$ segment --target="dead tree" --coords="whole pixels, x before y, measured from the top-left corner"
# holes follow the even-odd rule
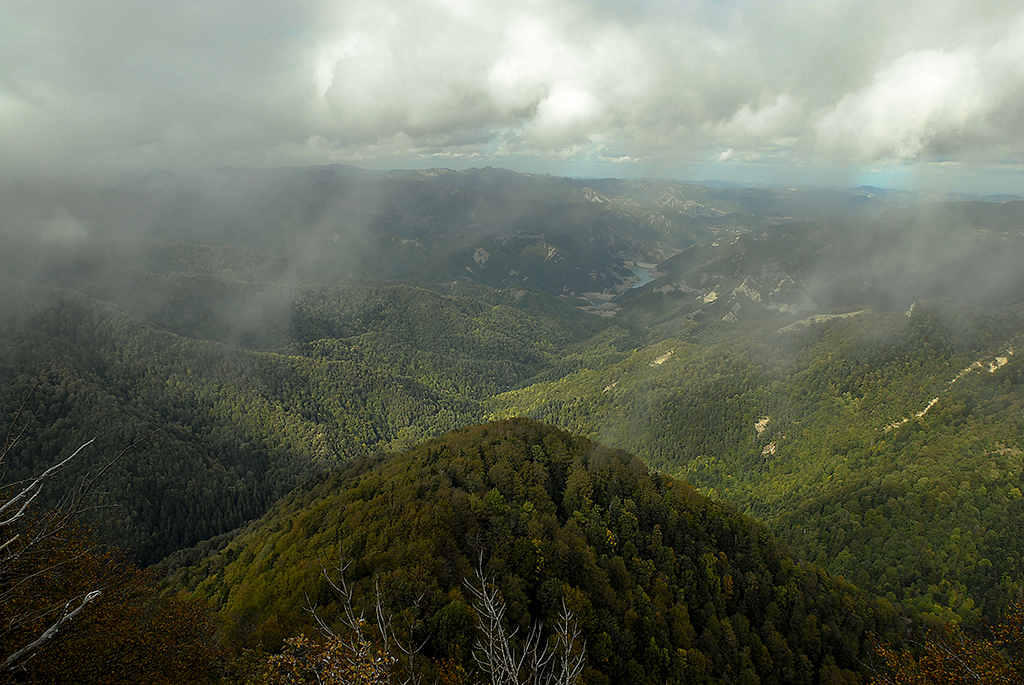
[[[57,507],[46,516],[36,517],[29,524],[29,507],[42,491],[44,486],[51,478],[62,470],[94,440],[89,440],[67,457],[50,467],[28,483],[16,486],[4,494],[0,509],[0,602],[4,601],[12,590],[27,580],[23,575],[40,573],[30,562],[30,557],[66,528],[81,509],[81,504],[86,488],[70,488]],[[61,629],[101,595],[101,589],[94,589],[77,596],[68,598],[63,607],[51,612],[52,623],[27,643],[4,656],[3,669],[13,669],[55,636]],[[6,629],[15,629],[38,618],[36,611],[8,617]],[[7,444],[0,453],[0,465],[16,442],[11,441],[9,432]]]
[[[508,630],[504,620],[506,605],[498,590],[478,567],[477,576],[479,587],[466,581],[466,587],[474,598],[481,633],[474,656],[477,664],[489,677],[492,685],[576,685],[583,671],[586,657],[586,647],[578,621],[563,600],[554,635],[545,640],[542,621],[534,622],[529,632],[520,640],[516,640],[518,629]]]
[[[32,506],[44,488],[89,446],[94,442],[95,438],[88,440],[67,456],[28,481],[0,484],[0,606],[11,606],[13,597],[31,590],[32,584],[41,577],[60,572],[69,560],[61,557],[61,546],[66,538],[81,533],[76,528],[79,516],[87,510],[86,500],[97,480],[128,451],[158,431],[154,431],[121,452],[92,475],[87,474],[76,483],[65,486],[56,504],[41,512],[32,512]],[[14,611],[0,627],[0,635],[29,631],[31,637],[23,638],[23,645],[7,645],[8,654],[0,654],[3,661],[0,671],[11,673],[53,638],[89,605],[102,595],[103,589],[98,586],[71,597],[62,597],[58,603],[34,606]],[[30,423],[20,421],[34,389],[25,398],[10,425],[0,452],[0,467],[20,442]]]
[[[320,616],[315,605],[307,599],[307,612],[313,616],[319,630],[328,643],[340,647],[339,655],[353,663],[371,664],[378,681],[385,682],[394,682],[400,685],[422,685],[422,672],[415,661],[427,642],[417,645],[413,642],[415,629],[420,625],[416,618],[406,627],[407,639],[403,641],[397,633],[395,616],[385,610],[382,592],[375,578],[375,583],[372,621],[367,617],[365,608],[357,612],[354,606],[354,589],[347,580],[346,573],[349,563],[342,558],[330,570],[321,562],[322,575],[341,601],[342,611],[340,622],[347,631],[340,635]],[[371,650],[375,655],[375,659],[369,659]],[[411,609],[418,609],[418,601]]]

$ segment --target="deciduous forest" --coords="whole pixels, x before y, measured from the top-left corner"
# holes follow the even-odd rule
[[[176,175],[5,187],[0,315],[0,433],[3,437],[0,569],[4,678],[12,682],[409,683],[615,683],[861,683],[1018,682],[1024,543],[1024,284],[1016,267],[1024,255],[1024,201],[869,193],[717,188],[669,182],[562,179],[499,171],[379,173],[324,167],[260,173],[224,169],[215,183]],[[53,212],[71,215],[88,231],[54,234]]]

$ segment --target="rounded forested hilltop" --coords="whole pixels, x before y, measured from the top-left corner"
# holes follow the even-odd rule
[[[727,504],[708,499],[685,483],[648,470],[638,458],[528,419],[514,419],[458,430],[404,452],[361,459],[292,493],[258,522],[217,553],[176,577],[216,603],[234,645],[277,648],[285,637],[314,632],[313,617],[304,609],[313,603],[327,620],[338,619],[338,598],[323,578],[321,567],[345,558],[347,580],[357,588],[357,604],[370,605],[376,585],[394,610],[419,611],[415,637],[428,657],[458,660],[470,669],[476,633],[473,603],[465,582],[475,582],[479,563],[509,604],[505,619],[523,633],[537,617],[552,626],[563,601],[581,620],[587,648],[586,683],[653,683],[674,682],[781,683],[857,682],[868,658],[868,633],[891,634],[897,623],[892,607],[817,569],[796,562],[768,531]]]

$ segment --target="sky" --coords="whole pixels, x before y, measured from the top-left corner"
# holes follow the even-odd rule
[[[372,169],[499,166],[519,171],[575,176],[653,177],[805,185],[885,187],[1024,194],[1024,3],[998,0],[846,0],[288,0],[0,0],[0,176],[13,177],[100,171],[269,167],[346,163]]]

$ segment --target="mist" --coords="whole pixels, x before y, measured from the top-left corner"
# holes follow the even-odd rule
[[[78,290],[97,299],[114,302],[135,315],[182,334],[257,347],[280,346],[289,338],[290,308],[298,287],[309,282],[336,282],[364,272],[378,200],[370,187],[344,174],[317,169],[273,174],[232,170],[214,172],[125,174],[8,184],[3,191],[4,212],[0,231],[9,247],[0,257],[5,277]]]
[[[946,298],[977,306],[1000,307],[1018,303],[1024,295],[1024,277],[1018,267],[1024,257],[1024,238],[1019,229],[1024,223],[1024,201],[1000,203],[967,202],[947,203],[926,202],[917,207],[889,212],[875,221],[832,228],[829,244],[817,255],[804,278],[809,296],[823,307],[869,306],[881,310],[902,310],[921,299]]]
[[[278,348],[294,339],[293,305],[304,289],[401,280],[429,287],[466,283],[496,288],[537,290],[575,307],[611,302],[604,314],[639,312],[645,321],[677,316],[742,319],[866,307],[884,311],[905,310],[920,299],[951,298],[973,305],[999,307],[1019,302],[1024,286],[1017,266],[1024,258],[1024,202],[859,189],[843,191],[721,188],[661,181],[590,180],[519,174],[497,169],[372,172],[345,165],[267,170],[227,168],[215,171],[88,174],[53,180],[8,182],[0,191],[4,207],[0,229],[9,247],[0,257],[5,277],[77,290],[179,334],[250,347]],[[667,275],[631,293],[631,260],[660,262]],[[672,293],[673,308],[654,304],[648,293]]]

